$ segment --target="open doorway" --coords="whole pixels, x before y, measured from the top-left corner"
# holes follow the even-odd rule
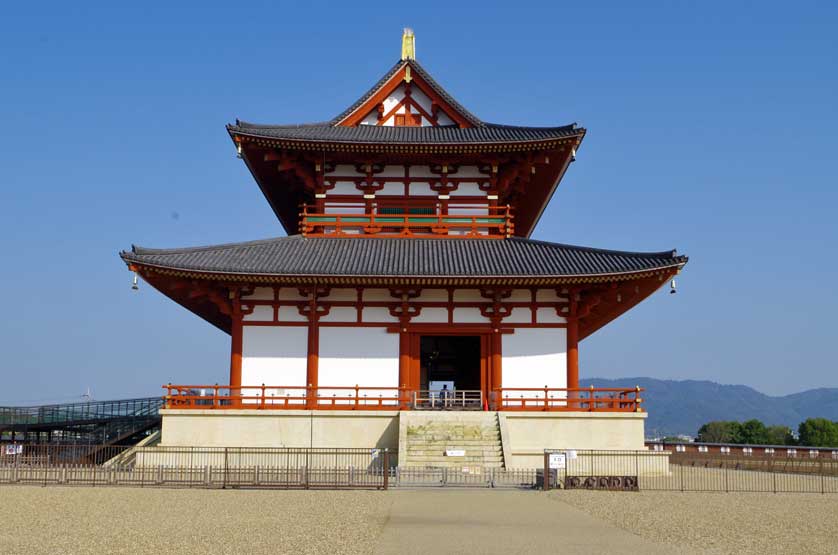
[[[481,368],[481,338],[477,336],[445,335],[435,336],[429,335],[420,337],[420,389],[427,391],[440,391],[444,388],[450,391],[482,391]]]

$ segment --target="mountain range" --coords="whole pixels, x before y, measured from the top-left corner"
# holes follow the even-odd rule
[[[633,388],[638,385],[646,390],[642,394],[644,408],[649,414],[645,429],[648,437],[667,435],[695,435],[700,426],[707,422],[715,420],[730,420],[743,421],[756,418],[767,425],[786,425],[796,431],[799,423],[809,418],[822,417],[833,421],[838,420],[838,388],[819,388],[782,396],[769,396],[745,385],[725,385],[710,381],[685,380],[681,381],[637,377],[635,378],[605,379],[594,378],[580,381],[581,387],[620,387]]]

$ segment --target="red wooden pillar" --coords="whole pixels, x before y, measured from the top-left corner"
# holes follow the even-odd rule
[[[402,400],[400,409],[405,410],[409,409],[412,392],[411,374],[410,337],[409,333],[402,327],[399,337],[399,372],[398,383],[400,388],[399,395]]]
[[[243,317],[238,298],[234,298],[231,319],[232,323],[231,328],[231,345],[230,368],[229,381],[230,389],[229,394],[232,396],[241,396],[242,368],[243,328]]]
[[[317,403],[318,372],[319,352],[319,327],[316,315],[316,311],[313,310],[309,317],[307,349],[306,383],[308,387],[306,398],[306,407],[312,409],[316,407]]]
[[[578,348],[578,319],[574,317],[567,318],[567,357],[567,376],[566,380],[568,389],[574,389],[579,388]],[[571,394],[572,398],[576,394]]]
[[[499,328],[495,328],[491,336],[491,359],[490,368],[491,366],[490,379],[490,401],[494,406],[489,408],[496,410],[500,407],[502,402],[501,397],[502,392],[498,390],[502,387],[502,335]]]

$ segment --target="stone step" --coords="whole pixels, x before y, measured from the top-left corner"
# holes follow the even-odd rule
[[[437,469],[447,468],[450,477],[452,472],[461,472],[463,468],[468,468],[470,472],[467,474],[472,474],[476,476],[480,476],[480,469],[498,468],[502,468],[502,463],[476,464],[466,464],[451,462],[441,462],[443,463],[425,464],[412,464],[406,467],[402,467],[402,479],[405,481],[410,481],[412,476],[409,469],[415,469],[416,473],[413,477],[428,480],[433,480],[434,476],[430,471]]]
[[[419,450],[409,450],[406,456],[410,459],[417,457],[438,457],[455,458],[445,456],[445,451],[433,450]],[[501,457],[502,453],[500,450],[484,451],[465,450],[466,456],[495,457]]]
[[[412,436],[406,439],[411,443],[415,442],[440,441],[454,441],[487,442],[496,442],[500,441],[500,434],[488,435],[480,437],[476,437],[467,435],[453,434],[436,434],[432,435]]]
[[[446,457],[424,456],[411,456],[405,461],[407,465],[414,465],[418,464],[423,465],[452,464],[456,464],[468,466],[475,464],[497,464],[502,463],[502,456],[497,456],[491,457],[477,456],[471,457],[467,456],[463,457]]]
[[[497,429],[488,428],[484,429],[467,429],[448,428],[444,429],[432,429],[410,432],[407,437],[419,437],[433,435],[458,435],[478,437],[491,436],[499,435]]]

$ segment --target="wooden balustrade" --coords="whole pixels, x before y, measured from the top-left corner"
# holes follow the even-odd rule
[[[228,409],[290,410],[407,410],[420,392],[401,387],[327,386],[312,387],[300,386],[244,386],[233,388],[227,385],[176,385],[168,384],[162,387],[166,390],[165,409],[223,410]],[[514,411],[570,411],[593,412],[642,412],[641,388],[628,389],[616,388],[544,388],[499,388],[490,393],[488,406],[489,410]],[[451,400],[456,399],[456,392],[452,392]],[[478,394],[478,407],[483,404]],[[468,408],[474,408],[472,403],[468,403]]]
[[[168,384],[162,387],[167,390],[165,398],[165,409],[190,409],[207,410],[230,409],[255,409],[278,410],[286,409],[349,410],[397,410],[408,407],[410,398],[406,388],[392,387],[342,386],[315,387],[297,386],[269,386],[265,385],[233,387],[226,385],[176,385]]]
[[[630,389],[618,388],[544,388],[500,388],[493,391],[490,397],[490,409],[506,411],[571,411],[594,412],[642,412],[640,392],[644,389],[638,387]]]
[[[505,238],[512,235],[514,230],[512,208],[508,206],[499,207],[463,204],[449,204],[444,211],[439,207],[395,207],[403,213],[392,213],[384,210],[392,207],[347,203],[327,206],[319,211],[315,206],[304,205],[300,214],[300,233],[305,236],[378,236],[415,237]],[[427,208],[434,213],[411,213],[413,209],[419,210]]]

